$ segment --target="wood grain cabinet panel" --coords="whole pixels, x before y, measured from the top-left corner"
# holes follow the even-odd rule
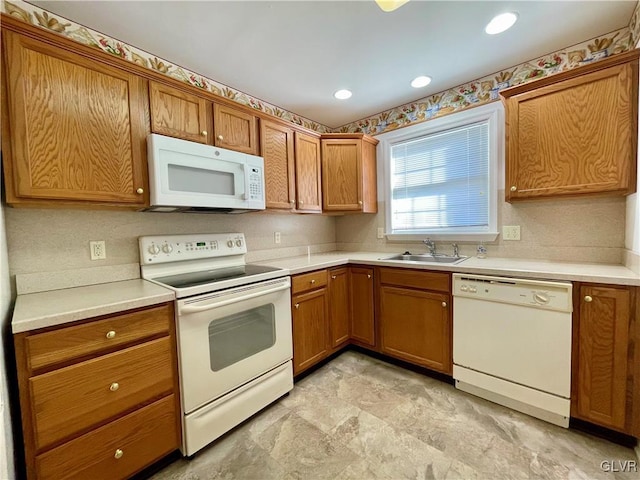
[[[577,353],[574,357],[572,416],[627,433],[633,433],[632,418],[633,403],[639,402],[640,398],[634,398],[633,391],[640,379],[634,378],[634,349],[639,344],[636,332],[634,309],[635,297],[635,290],[628,287],[615,287],[584,284],[580,286],[577,310],[578,314],[574,320],[577,333],[574,337],[577,341]]]
[[[295,132],[295,166],[296,188],[296,207],[298,211],[313,213],[318,213],[322,211],[321,176],[321,150],[319,138],[311,135],[299,132]]]
[[[6,115],[9,121],[3,130],[4,169],[8,204],[48,204],[52,201],[81,204],[91,203],[140,208],[148,204],[148,184],[146,162],[146,136],[148,132],[147,80],[128,72],[89,60],[82,56],[37,40],[8,31],[3,31],[4,64],[6,68]]]
[[[376,345],[375,338],[374,305],[374,269],[363,267],[350,267],[351,310],[350,315],[350,330],[351,339],[362,345],[374,347]]]
[[[338,212],[356,212],[373,213],[377,212],[376,152],[375,147],[378,141],[368,136],[361,134],[324,134],[322,138],[322,180],[323,210]]]
[[[151,130],[155,133],[195,142],[207,144],[211,136],[211,103],[205,99],[156,82],[149,82],[150,98]]]
[[[177,414],[174,395],[170,395],[154,403],[38,456],[36,460],[37,476],[40,480],[86,479],[99,480],[110,480],[118,478],[127,478],[141,470],[141,466],[150,464],[173,451],[179,443],[179,433],[175,420]]]
[[[346,267],[330,269],[328,273],[329,281],[328,286],[330,334],[332,348],[338,347],[345,343],[349,340],[350,332],[350,292],[349,269]]]
[[[239,110],[232,107],[214,103],[214,145],[220,147],[258,156],[258,145],[257,118],[253,115]]]
[[[380,314],[381,349],[383,353],[447,374],[452,374],[450,302],[448,295],[392,286],[382,285],[379,292]]]
[[[171,365],[171,349],[169,339],[166,337],[91,360],[31,378],[30,387],[32,394],[36,436],[36,448],[40,450],[75,433],[85,431],[97,424],[116,416],[120,412],[132,409],[151,399],[170,393],[173,388],[173,379]]]
[[[507,201],[543,197],[609,193],[626,195],[635,191],[636,183],[638,82],[638,52],[631,52],[500,92],[505,98],[507,121],[507,176],[505,188]]]
[[[298,295],[292,296],[293,346],[293,367],[294,375],[297,375],[326,357],[329,353],[330,347],[328,316],[327,287],[322,288]]]
[[[294,133],[292,129],[274,122],[263,120],[260,124],[261,138],[260,136],[261,155],[264,159],[265,171],[266,208],[291,210],[295,208],[295,166]]]

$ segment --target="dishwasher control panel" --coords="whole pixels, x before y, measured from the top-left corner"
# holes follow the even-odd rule
[[[556,282],[488,276],[461,274],[453,274],[453,297],[464,297],[482,300],[555,310],[568,312],[572,312],[572,284],[567,282]]]

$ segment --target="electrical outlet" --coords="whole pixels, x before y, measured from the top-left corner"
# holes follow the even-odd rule
[[[384,229],[383,227],[379,227],[377,230],[377,239],[383,239],[384,237]]]
[[[276,244],[280,244],[281,242],[281,232],[274,232],[274,243]]]
[[[503,226],[503,239],[509,241],[518,241],[521,239],[520,232],[520,227],[521,226],[518,225],[514,226]]]
[[[105,241],[90,241],[90,254],[91,260],[101,260],[107,258],[106,253],[106,248]]]

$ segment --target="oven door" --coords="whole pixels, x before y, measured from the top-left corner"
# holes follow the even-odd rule
[[[178,320],[177,324],[183,408],[187,414],[261,375],[292,358],[292,338],[289,276],[272,280],[177,301]]]

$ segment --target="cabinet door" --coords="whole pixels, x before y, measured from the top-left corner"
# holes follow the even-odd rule
[[[337,347],[349,340],[349,313],[350,309],[349,294],[349,271],[347,267],[333,269],[329,271],[329,310],[330,328],[331,348]]]
[[[327,293],[326,287],[306,293],[292,296],[293,342],[293,364],[294,376],[326,357],[329,351],[329,339]]]
[[[374,277],[372,268],[350,267],[351,297],[351,338],[357,342],[371,346],[375,346],[374,313]]]
[[[214,104],[214,145],[220,147],[258,156],[257,127],[257,120],[255,116],[241,111],[234,108],[218,104]]]
[[[584,285],[580,288],[577,344],[577,376],[574,370],[575,394],[572,415],[610,428],[625,431],[628,423],[627,412],[628,386],[632,384],[632,371],[628,357],[631,331],[630,330],[631,320],[630,313],[631,291],[627,288],[618,288]]]
[[[7,109],[10,127],[10,138],[3,134],[6,150],[11,152],[11,158],[4,158],[8,202],[12,204],[25,203],[47,203],[51,200],[98,203],[140,207],[148,203],[146,157],[146,136],[148,132],[148,104],[146,80],[115,68],[89,60],[82,56],[6,30],[3,34],[7,84]]]
[[[297,209],[301,211],[312,212],[321,212],[322,208],[321,185],[320,141],[316,137],[302,133],[296,131],[295,136],[295,159],[296,189]]]
[[[380,289],[380,306],[381,348],[384,353],[448,374],[452,374],[451,341],[451,332],[448,295],[426,292],[397,287],[383,285]]]
[[[356,139],[350,140],[322,139],[322,159],[323,209],[327,211],[362,211],[362,141]]]
[[[517,199],[607,192],[625,194],[635,191],[635,172],[637,133],[637,94],[638,68],[636,62],[617,65],[520,94],[507,99],[507,172],[506,195],[508,201]]]
[[[207,100],[155,82],[150,82],[150,107],[152,132],[191,141],[207,144],[210,136],[211,115],[210,111],[211,105]]]
[[[279,124],[263,120],[260,124],[261,140],[261,155],[264,159],[265,171],[266,208],[283,209],[292,210],[295,206],[295,183],[294,143],[293,130]]]

